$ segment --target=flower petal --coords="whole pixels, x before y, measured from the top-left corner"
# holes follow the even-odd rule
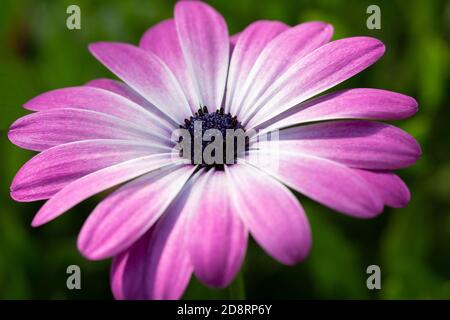
[[[185,187],[153,227],[126,251],[114,258],[111,273],[111,284],[113,293],[116,299],[179,299],[187,286],[193,270],[190,260],[187,244],[186,228],[188,212],[184,209],[189,196],[190,188]]]
[[[96,194],[151,171],[171,164],[171,154],[156,154],[126,161],[95,171],[80,178],[68,184],[49,199],[40,209],[33,219],[32,226],[36,227],[46,223],[54,219],[82,201]]]
[[[301,104],[262,124],[259,128],[263,128],[263,131],[270,131],[303,123],[337,119],[362,119],[385,120],[398,120],[410,117],[416,113],[418,109],[417,101],[413,98],[399,93],[378,89],[362,89],[351,89],[343,90],[331,93]]]
[[[257,109],[255,103],[276,80],[303,57],[328,42],[331,38],[333,33],[333,29],[331,25],[321,22],[307,22],[288,29],[280,34],[268,43],[255,62],[253,67],[247,77],[245,84],[241,85],[235,95],[235,99],[231,102],[236,108],[238,118],[246,122]]]
[[[176,123],[162,111],[157,108],[126,84],[120,81],[103,78],[88,81],[84,86],[106,90],[119,95],[133,102],[151,113],[152,121],[146,118],[136,119],[134,120],[138,123],[144,123],[146,127],[152,127],[152,129],[159,126],[172,134],[174,128],[178,128],[178,123]],[[89,103],[86,108],[96,108],[91,106],[93,103]],[[119,111],[117,107],[117,102],[114,106],[115,111]]]
[[[155,55],[140,48],[131,45],[120,43],[114,43],[100,42],[89,45],[89,48],[92,54],[110,70],[137,92],[176,122],[180,123],[191,115],[190,107],[182,90],[180,85],[168,67]]]
[[[202,105],[206,106],[211,110],[220,109],[224,94],[229,60],[229,40],[227,26],[222,16],[214,9],[208,5],[199,1],[179,1],[175,6],[175,21],[179,40],[190,75],[191,79],[195,81],[196,88]]]
[[[152,106],[147,102],[144,104],[136,104],[136,98],[132,99],[133,93],[123,84],[117,81],[105,79],[98,79],[87,83],[91,86],[77,87],[71,87],[49,91],[37,96],[26,103],[24,107],[29,110],[38,111],[67,108],[84,109],[108,114],[134,123],[153,130],[163,133],[167,132],[171,133],[177,124],[168,120],[159,110]],[[119,86],[123,86],[122,91]],[[93,87],[94,85],[100,87]],[[126,93],[127,90],[131,92]]]
[[[141,242],[145,237],[145,235],[126,251],[123,252],[114,257],[113,256],[111,267],[110,276],[110,280],[111,290],[115,299],[118,300],[125,300],[127,295],[125,292],[125,281],[126,283],[129,277],[130,273],[126,272],[130,252],[139,246]],[[131,277],[131,281],[128,280],[132,284],[128,286],[134,288],[129,291],[131,296],[137,297],[141,295],[139,286],[138,288],[133,285],[141,281],[140,280],[137,275],[137,271],[133,272],[134,277]],[[139,251],[139,256],[142,254],[140,249]],[[137,279],[134,281],[132,280]]]
[[[142,107],[147,108],[150,106],[154,107],[146,100],[130,87],[126,84],[120,81],[106,78],[98,78],[88,82],[83,86],[101,89],[109,91],[119,95],[137,104]]]
[[[111,257],[126,249],[144,234],[148,230],[167,208],[176,196],[192,173],[195,167],[188,165],[178,165],[153,171],[133,181],[126,184],[112,193],[95,208],[84,224],[78,238],[78,247],[84,256],[90,259],[95,260]]]
[[[252,235],[268,254],[284,264],[291,265],[303,260],[308,254],[311,244],[311,231],[305,213],[297,200],[288,189],[274,179],[249,165],[239,164],[226,169],[229,182],[233,187],[232,197],[234,206]]]
[[[233,52],[234,49],[238,39],[240,37],[241,33],[242,32],[239,32],[231,36],[230,37],[230,52]]]
[[[62,145],[51,148],[42,152],[31,159],[18,171],[11,185],[11,195],[14,200],[26,202],[47,199],[52,196],[66,185],[90,173],[125,161],[144,156],[150,155],[155,153],[155,148],[149,145],[128,141],[106,140],[88,140],[86,141],[76,142]]]
[[[420,146],[414,138],[402,130],[392,125],[377,122],[360,120],[352,120],[348,121],[336,121],[293,127],[281,130],[279,134],[279,141],[265,141],[257,144],[263,151],[277,146],[281,150],[288,150],[317,157],[326,158],[352,167],[377,170],[391,170],[410,166],[417,161],[421,153]]]
[[[229,285],[239,270],[244,258],[247,245],[247,231],[240,219],[238,214],[233,207],[228,192],[231,188],[223,171],[212,170],[201,176],[196,183],[193,194],[195,206],[189,219],[189,244],[191,260],[194,268],[194,274],[205,284],[216,287],[225,287]]]
[[[378,193],[373,191],[370,184],[355,170],[333,161],[299,153],[294,153],[286,151],[276,151],[273,149],[270,151],[249,151],[248,161],[290,187],[320,203],[331,208],[354,217],[365,218],[373,217],[382,212],[383,207],[383,203]]]
[[[165,136],[153,133],[152,131],[142,126],[138,126],[131,122],[107,114],[89,110],[75,109],[64,108],[37,112],[23,117],[15,121],[11,126],[8,133],[8,138],[15,144],[25,149],[40,151],[45,150],[51,147],[67,143],[84,140],[104,139],[123,140],[140,141],[154,144],[162,149],[170,150],[170,146],[174,144]]]
[[[372,188],[378,192],[383,201],[385,205],[395,208],[401,208],[406,206],[410,200],[410,194],[409,190],[407,186],[400,177],[391,172],[362,170],[356,169],[363,177],[367,181],[369,182]]]
[[[270,41],[289,27],[283,23],[276,21],[258,21],[249,25],[244,31],[239,34],[239,39],[236,43],[231,58],[227,82],[227,86],[225,112],[231,112],[234,116],[237,112],[237,99],[236,95],[238,94],[245,83],[251,70],[260,54]]]
[[[197,111],[200,105],[199,96],[195,89],[193,78],[191,78],[185,62],[178,38],[177,32],[174,19],[170,19],[163,21],[147,30],[141,39],[139,46],[145,50],[151,52],[160,58],[170,69],[181,85],[186,96],[193,113]]]
[[[274,117],[296,105],[344,81],[365,69],[379,59],[383,54],[385,49],[383,43],[376,39],[368,37],[354,37],[334,41],[323,46],[315,50],[301,59],[276,80],[253,105],[257,113],[246,124],[248,128],[253,128],[267,120]]]

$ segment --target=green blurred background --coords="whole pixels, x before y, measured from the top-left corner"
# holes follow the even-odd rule
[[[358,35],[369,35],[381,39],[387,46],[386,54],[378,63],[339,87],[372,87],[389,89],[413,96],[419,101],[420,109],[417,116],[397,124],[417,137],[423,148],[423,156],[415,166],[398,172],[409,184],[412,194],[412,202],[404,209],[386,209],[384,214],[373,220],[359,220],[336,213],[306,199],[302,199],[313,230],[313,247],[308,260],[294,267],[286,267],[274,261],[252,242],[249,247],[243,271],[246,298],[332,298],[383,299],[450,298],[450,119],[449,76],[450,2],[425,0],[405,1],[294,0],[290,1],[270,0],[208,1],[224,15],[231,33],[237,32],[253,21],[259,19],[278,19],[292,25],[309,20],[324,20],[335,26],[335,39]],[[16,171],[33,153],[16,148],[6,139],[6,130],[13,121],[27,112],[20,105],[39,93],[57,88],[82,84],[94,78],[114,77],[87,52],[87,44],[102,40],[136,43],[147,28],[161,20],[171,16],[174,1],[152,0],[126,1],[122,0],[106,1],[2,0],[0,6],[0,107],[0,153],[0,299],[112,299],[108,283],[110,261],[94,262],[84,260],[76,250],[76,237],[83,221],[101,198],[97,197],[83,203],[55,221],[38,229],[30,228],[31,219],[42,203],[15,203],[9,196],[9,185]],[[231,290],[212,290],[193,279],[184,298],[228,298]],[[380,265],[382,273],[382,290],[369,291],[366,287],[366,267],[372,264]],[[82,270],[82,290],[69,291],[66,287],[66,266],[78,264]],[[81,30],[67,30],[66,25],[66,7],[75,3],[81,7]],[[381,7],[382,30],[366,29],[366,9],[372,3]]]

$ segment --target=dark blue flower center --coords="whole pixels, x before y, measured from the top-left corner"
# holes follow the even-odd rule
[[[188,119],[184,119],[184,124],[180,125],[180,129],[185,129],[189,132],[192,147],[190,154],[184,154],[182,149],[180,155],[191,160],[193,164],[209,167],[223,168],[223,164],[233,164],[228,161],[231,156],[227,157],[227,153],[233,152],[232,157],[234,163],[240,153],[248,148],[248,137],[242,137],[245,139],[243,150],[241,150],[238,136],[234,136],[232,144],[227,146],[227,136],[233,132],[237,134],[246,132],[244,128],[237,118],[229,113],[225,114],[223,108],[214,112],[210,113],[205,105],[198,110],[195,114]],[[197,142],[198,149],[201,149],[201,154],[204,156],[205,148],[216,141],[215,135],[205,139],[209,133],[214,132],[210,129],[215,129],[216,135],[219,131],[222,139],[221,147],[223,155],[219,156],[219,160],[212,163],[208,162],[202,155],[201,159],[195,156],[194,149]],[[217,156],[212,147],[212,156]],[[180,142],[183,141],[183,137],[180,137]],[[201,130],[198,129],[201,124]],[[201,148],[199,144],[201,142]]]

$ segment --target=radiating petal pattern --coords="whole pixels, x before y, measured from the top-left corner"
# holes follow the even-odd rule
[[[20,168],[11,184],[11,197],[18,201],[47,200],[32,220],[32,226],[40,226],[58,217],[88,198],[103,192],[109,193],[87,218],[78,236],[77,246],[82,255],[91,260],[113,258],[110,276],[111,288],[115,299],[179,299],[187,287],[192,275],[208,286],[223,288],[231,284],[243,263],[250,235],[270,256],[286,265],[292,265],[306,259],[312,244],[311,227],[296,192],[339,212],[358,218],[372,218],[380,214],[385,206],[400,208],[407,205],[411,197],[408,187],[393,171],[414,164],[421,155],[420,145],[414,138],[400,128],[372,120],[396,120],[408,118],[417,112],[418,106],[416,99],[399,93],[369,88],[347,89],[315,97],[366,69],[382,56],[385,49],[381,41],[368,37],[347,38],[331,42],[334,27],[321,21],[307,22],[291,27],[279,21],[259,20],[230,37],[225,20],[214,8],[201,1],[184,0],[176,2],[174,16],[146,30],[138,46],[122,43],[100,42],[89,45],[90,52],[119,79],[95,79],[82,86],[64,88],[43,93],[25,103],[24,108],[35,112],[16,120],[7,132],[10,141],[22,148],[40,152]],[[188,137],[199,137],[194,121],[202,121],[202,153],[214,150],[215,160],[229,160],[229,145],[225,145],[224,159],[218,159],[217,139],[206,141],[205,129],[214,129],[228,139],[228,130],[245,129],[248,135],[245,151],[237,155],[233,164],[196,164],[174,145],[186,139],[173,140],[177,129],[188,129]]]
[[[333,41],[315,50],[298,61],[283,74],[279,76],[276,80],[258,99],[253,105],[257,112],[252,118],[243,120],[247,128],[253,128],[258,125],[308,99],[346,80],[370,66],[382,56],[385,50],[383,43],[376,39],[367,37],[354,37]]]
[[[129,160],[153,154],[157,152],[154,147],[145,144],[128,141],[114,140],[88,140],[66,144],[51,148],[40,153],[28,161],[17,173],[11,185],[11,195],[14,200],[24,202],[40,200],[49,198],[68,184],[88,174],[107,167]]]
[[[154,226],[127,250],[114,258],[111,273],[111,285],[113,293],[116,299],[179,299],[187,286],[193,270],[190,259],[187,241],[189,236],[186,231],[187,219],[189,208],[189,198],[192,186],[188,183]]]
[[[83,226],[78,238],[78,248],[86,258],[96,260],[111,257],[126,249],[144,234],[157,220],[167,208],[193,172],[193,167],[189,165],[180,165],[156,170],[130,182],[115,191],[99,204],[90,215]]]
[[[156,154],[137,158],[119,163],[93,172],[82,177],[68,184],[50,198],[38,212],[33,220],[32,225],[37,226],[44,224],[54,219],[82,201],[94,195],[127,181],[142,175],[153,170],[167,166],[174,165],[171,161],[171,154]]]
[[[237,109],[237,115],[245,124],[249,119],[257,110],[258,104],[256,103],[259,97],[282,75],[300,60],[300,59],[326,43],[330,40],[333,33],[333,29],[331,25],[320,22],[307,22],[288,29],[280,34],[268,43],[255,62],[253,67],[247,76],[246,81],[235,95],[235,99],[232,103]]]
[[[190,116],[190,107],[178,81],[164,62],[155,55],[138,47],[122,43],[115,43],[100,42],[89,45],[89,48],[91,52],[97,59],[138,93],[177,123],[182,123],[182,121]]]

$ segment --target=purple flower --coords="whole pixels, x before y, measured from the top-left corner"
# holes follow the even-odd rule
[[[39,95],[25,104],[25,108],[36,112],[19,119],[10,127],[9,140],[22,148],[41,152],[22,166],[11,185],[11,196],[18,201],[47,200],[32,222],[34,227],[49,222],[87,198],[121,184],[97,206],[83,226],[78,239],[78,248],[86,258],[95,260],[113,257],[111,285],[117,299],[175,299],[182,295],[193,273],[206,285],[225,288],[233,279],[243,262],[249,233],[268,254],[282,263],[292,265],[306,258],[311,245],[311,231],[303,208],[288,187],[342,213],[359,218],[371,218],[382,212],[384,206],[404,207],[410,199],[408,187],[391,171],[414,164],[420,154],[420,147],[413,137],[396,127],[371,120],[397,120],[410,117],[417,112],[417,103],[412,97],[379,89],[349,89],[309,99],[366,69],[383,55],[385,45],[372,37],[353,37],[330,42],[333,26],[320,22],[310,22],[291,27],[277,21],[257,21],[230,39],[224,19],[212,8],[201,2],[183,1],[176,4],[175,18],[164,21],[146,31],[138,47],[120,43],[95,43],[90,46],[91,53],[123,82],[105,79],[93,80],[84,86],[59,89]],[[279,130],[279,139],[256,143],[257,136],[250,137],[245,147],[245,154],[229,165],[197,165],[174,159],[172,132],[179,127],[189,128],[195,119],[218,130],[242,128],[259,130],[258,134]]]

